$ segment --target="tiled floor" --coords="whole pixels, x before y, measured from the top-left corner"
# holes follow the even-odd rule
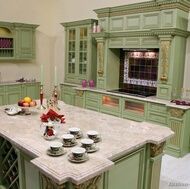
[[[161,189],[190,189],[190,153],[182,158],[176,158],[166,155],[163,156],[161,173],[160,188]]]

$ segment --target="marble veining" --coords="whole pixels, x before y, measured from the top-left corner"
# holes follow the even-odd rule
[[[31,109],[32,114],[27,116],[20,115],[12,116],[8,116],[4,111],[5,106],[0,108],[0,135],[13,143],[17,147],[29,155],[33,158],[31,162],[44,174],[60,185],[68,180],[76,184],[80,184],[87,180],[92,178],[110,169],[113,165],[113,160],[141,147],[147,143],[151,143],[158,144],[166,140],[174,134],[169,128],[146,122],[137,122],[112,116],[105,114],[64,104],[63,102],[59,102],[59,106],[61,109],[60,113],[65,115],[65,119],[66,123],[61,125],[60,131],[56,140],[61,142],[61,135],[67,132],[69,127],[79,127],[82,131],[85,138],[87,130],[96,130],[101,134],[102,141],[96,144],[100,149],[95,153],[89,155],[89,159],[87,162],[80,164],[75,164],[68,161],[67,156],[70,152],[70,148],[64,148],[67,150],[67,154],[59,157],[51,157],[46,154],[46,151],[49,147],[51,141],[48,141],[43,138],[40,129],[41,120],[39,119],[43,112],[34,108]],[[80,139],[77,139],[78,145],[80,147]]]

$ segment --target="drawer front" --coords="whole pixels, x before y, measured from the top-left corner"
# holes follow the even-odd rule
[[[7,92],[10,92],[17,91],[21,92],[21,85],[9,85],[11,86],[7,86]]]
[[[150,121],[157,123],[166,125],[167,123],[167,115],[165,114],[166,115],[162,114],[157,114],[159,113],[149,111],[148,114],[147,120],[148,119]]]
[[[99,102],[97,100],[87,99],[86,100],[86,106],[90,106],[99,108]]]
[[[98,99],[99,95],[99,94],[91,92],[88,92],[87,90],[86,94],[86,98],[94,99]]]
[[[73,86],[69,86],[61,85],[61,92],[63,93],[67,92],[65,93],[69,92],[74,93],[75,91],[75,89],[73,89]]]
[[[152,110],[157,112],[164,113],[164,115],[167,111],[167,107],[165,105],[154,103],[148,103],[148,110]]]

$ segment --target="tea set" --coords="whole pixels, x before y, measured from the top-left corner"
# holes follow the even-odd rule
[[[95,144],[101,140],[101,138],[98,132],[93,130],[89,130],[86,134],[87,134],[88,138],[84,138],[80,140],[80,145],[78,146],[76,146],[78,143],[77,139],[79,139],[83,137],[83,134],[80,128],[74,127],[71,128],[69,128],[69,132],[64,134],[61,136],[62,142],[54,141],[53,140],[50,144],[50,148],[47,150],[47,154],[54,157],[63,155],[68,151],[63,147],[72,147],[69,154],[68,155],[68,160],[74,163],[81,163],[86,161],[89,159],[88,154],[88,153],[92,153],[97,151],[100,149]]]

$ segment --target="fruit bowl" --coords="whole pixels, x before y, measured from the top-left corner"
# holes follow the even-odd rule
[[[22,113],[23,113],[27,115],[31,114],[31,109],[30,111],[31,108],[36,106],[37,104],[35,100],[34,100],[30,97],[24,97],[24,98],[18,101],[18,106],[21,107],[22,111]]]

